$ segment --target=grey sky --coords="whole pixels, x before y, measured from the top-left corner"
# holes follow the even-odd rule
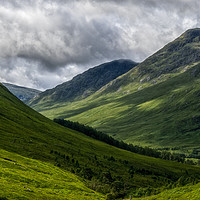
[[[95,65],[115,59],[126,58],[140,62],[188,29],[200,26],[200,15],[199,17],[200,3],[196,0],[90,0],[53,0],[55,1],[47,0],[0,0],[0,81],[7,82],[40,89],[50,88],[62,82],[70,79],[75,75]]]

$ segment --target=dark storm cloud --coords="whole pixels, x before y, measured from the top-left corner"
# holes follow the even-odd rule
[[[0,55],[4,57],[20,57],[38,61],[46,67],[52,69],[69,64],[86,64],[95,60],[99,60],[103,58],[119,57],[127,52],[120,48],[119,43],[121,41],[119,28],[115,27],[106,19],[107,17],[99,13],[95,14],[97,10],[90,2],[86,3],[76,2],[63,5],[58,4],[59,0],[56,4],[50,1],[38,4],[37,1],[28,1],[31,3],[27,5],[27,1],[20,1],[20,3],[18,2],[7,4],[1,7],[0,14],[1,20],[3,23],[2,31],[5,36],[1,48],[5,50]]]
[[[127,0],[123,1],[119,0],[41,0],[0,0],[0,68],[1,72],[0,76],[0,80],[38,88],[47,88],[52,87],[61,82],[66,80],[92,66],[110,60],[120,58],[129,58],[136,61],[141,61],[167,43],[174,39],[187,29],[199,26],[199,2],[195,0]]]

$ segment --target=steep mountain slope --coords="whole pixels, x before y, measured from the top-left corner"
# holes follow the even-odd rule
[[[6,184],[13,178],[14,182],[9,182],[13,192],[16,186],[16,182],[20,182],[18,186],[28,187],[32,190],[37,191],[32,184],[35,184],[45,194],[46,188],[52,189],[53,185],[45,186],[40,181],[42,178],[35,183],[32,174],[36,177],[39,175],[33,171],[36,170],[40,173],[41,165],[50,169],[45,170],[48,178],[48,173],[52,174],[52,165],[46,164],[41,164],[41,161],[51,163],[63,169],[65,174],[65,170],[69,170],[87,180],[87,185],[91,188],[104,193],[112,192],[112,194],[118,197],[130,193],[138,194],[138,189],[143,196],[150,189],[152,194],[161,191],[171,183],[175,186],[180,177],[195,177],[197,180],[200,175],[200,168],[196,166],[191,166],[169,161],[144,156],[122,150],[93,139],[80,133],[60,126],[29,108],[10,93],[4,86],[0,85],[0,145],[1,149],[34,159],[38,159],[38,169],[37,167],[36,161],[27,160],[11,153],[11,154],[4,151],[0,151],[1,163],[6,166],[6,170],[0,173],[1,178],[0,181],[1,188],[3,188],[6,180]],[[13,165],[20,170],[22,165],[23,174],[27,176],[22,176],[17,174],[9,168],[14,162],[20,165]],[[27,169],[29,162],[33,163],[35,169],[31,172]],[[95,194],[92,191],[85,189],[83,190],[90,196]],[[8,190],[2,190],[0,194],[4,196]],[[63,188],[63,196],[69,189]],[[60,185],[54,187],[64,187],[62,182]],[[78,198],[74,192],[74,199]],[[101,197],[97,194],[95,198]],[[74,187],[68,187],[74,190]],[[29,177],[27,181],[26,177]]]
[[[200,62],[200,28],[191,29],[182,34],[182,35],[170,43],[165,46],[157,52],[138,65],[138,67],[131,70],[123,76],[104,87],[105,93],[109,92],[113,92],[123,88],[122,92],[127,89],[135,91],[139,89],[140,90],[151,85],[157,84],[166,80],[170,78],[186,71],[196,63]]]
[[[26,103],[31,99],[38,95],[38,94],[42,92],[40,91],[35,89],[23,87],[15,85],[8,83],[2,83],[3,85],[7,87],[10,92],[12,93],[18,98],[25,103]]]
[[[91,68],[85,72],[76,76],[70,81],[64,83],[52,89],[51,89],[39,94],[36,98],[34,98],[30,104],[30,105],[34,106],[36,104],[43,105],[41,106],[53,105],[54,103],[72,101],[77,99],[81,99],[85,98],[89,96],[111,81],[112,80],[125,73],[138,64],[130,60],[116,60],[114,61],[102,64],[93,68]]]
[[[199,118],[200,114],[199,109],[199,99],[200,89],[199,85],[200,77],[199,69],[200,55],[200,29],[193,29],[187,31],[174,41],[170,43],[139,65],[120,77],[112,81],[90,97],[81,101],[70,103],[56,104],[49,108],[41,113],[51,118],[59,117],[81,122],[92,126],[119,139],[136,144],[160,147],[169,147],[181,150],[185,149],[190,151],[184,153],[191,154],[190,148],[196,148],[197,152],[200,147],[199,143],[200,139],[199,135],[200,131]]]

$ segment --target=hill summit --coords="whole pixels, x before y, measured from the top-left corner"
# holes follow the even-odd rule
[[[54,88],[41,93],[35,98],[32,100],[31,105],[32,106],[35,104],[46,104],[50,105],[54,103],[62,102],[66,102],[83,99],[89,96],[111,81],[112,80],[125,73],[138,64],[130,60],[126,60],[120,59],[121,60],[116,60],[106,63],[100,65],[95,67],[91,68],[83,73],[76,76],[70,81],[68,81],[62,84],[57,86]]]

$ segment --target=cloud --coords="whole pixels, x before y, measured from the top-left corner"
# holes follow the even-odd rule
[[[59,83],[70,79],[74,75],[83,71],[88,68],[106,61],[121,58],[128,58],[137,61],[141,61],[188,29],[199,26],[199,11],[200,7],[197,0],[135,0],[120,1],[118,0],[53,0],[18,0],[14,1],[10,0],[0,0],[0,68],[1,72],[0,76],[0,80],[11,82],[22,85],[43,89],[52,87]]]

